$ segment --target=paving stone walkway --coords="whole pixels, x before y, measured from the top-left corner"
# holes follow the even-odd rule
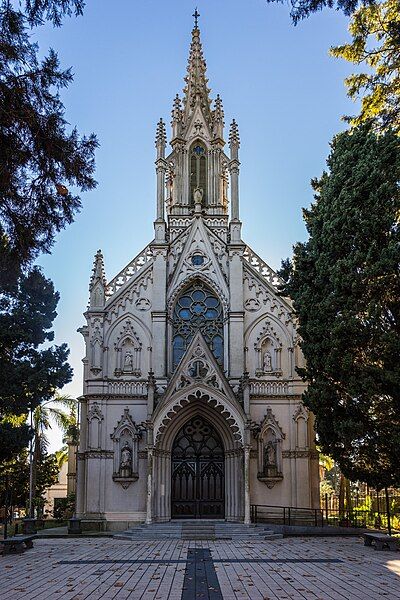
[[[21,555],[0,557],[0,600],[46,600],[50,599],[71,600],[129,599],[136,600],[304,600],[353,600],[400,599],[400,552],[378,552],[363,546],[362,540],[355,538],[288,538],[272,541],[159,541],[134,542],[105,538],[83,539],[36,539],[34,548]]]

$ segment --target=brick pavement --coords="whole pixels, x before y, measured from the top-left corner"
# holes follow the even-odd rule
[[[72,600],[126,599],[139,600],[180,600],[196,596],[192,582],[193,569],[188,568],[188,549],[210,549],[211,556],[202,572],[209,573],[208,594],[203,582],[197,597],[203,600],[210,598],[230,600],[290,600],[395,599],[400,598],[400,552],[378,552],[363,546],[362,540],[354,538],[288,538],[272,541],[233,541],[200,542],[176,540],[132,542],[107,538],[79,539],[36,539],[34,548],[21,555],[0,557],[0,600],[45,600],[49,599]],[[209,552],[190,554],[209,557]]]

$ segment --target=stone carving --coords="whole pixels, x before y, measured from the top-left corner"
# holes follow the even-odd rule
[[[270,313],[287,326],[292,323],[292,312],[289,303],[280,299],[271,293],[271,290],[254,276],[249,269],[248,265],[244,265],[243,274],[244,283],[247,289],[246,296],[254,297],[265,307],[266,312]],[[246,252],[243,256],[245,257]]]
[[[125,322],[115,343],[116,357],[115,375],[120,376],[126,374],[131,374],[138,377],[141,373],[140,366],[142,345],[135,331],[132,326],[132,322],[128,318]]]
[[[281,359],[282,344],[270,320],[266,320],[262,330],[258,336],[254,345],[254,348],[256,352],[256,376],[271,375],[278,376],[282,376]]]
[[[267,467],[276,467],[276,451],[274,445],[272,441],[269,441],[265,449],[265,462]]]
[[[270,488],[283,479],[282,468],[282,441],[285,436],[280,427],[278,422],[272,412],[272,408],[268,407],[267,412],[262,423],[258,426],[256,425],[253,430],[257,439],[258,449],[258,479],[264,482]]]
[[[260,301],[256,298],[248,298],[244,303],[245,310],[249,311],[250,312],[255,312],[259,310],[261,306],[261,305]]]
[[[127,395],[132,396],[147,396],[147,381],[130,382],[132,381],[109,381],[107,390],[108,394],[111,394],[119,396]]]
[[[296,408],[293,415],[293,419],[296,425],[296,448],[299,449],[304,450],[308,449],[309,445],[308,440],[308,426],[309,412],[303,404],[299,403]]]
[[[243,257],[254,270],[270,285],[277,290],[278,286],[283,283],[283,281],[272,268],[267,265],[250,247],[246,246]]]
[[[90,449],[101,449],[102,426],[102,422],[104,418],[100,405],[96,402],[93,402],[90,406],[87,414],[88,428],[88,445]]]
[[[195,206],[196,204],[200,204],[202,203],[203,195],[203,189],[201,188],[197,188],[194,190],[193,197]]]
[[[151,302],[149,299],[145,298],[141,297],[143,298],[138,298],[135,303],[136,308],[141,311],[146,311],[150,309],[151,307]]]
[[[287,395],[289,392],[289,387],[287,382],[278,381],[254,381],[254,380],[250,382],[250,391],[251,395],[258,396],[281,395]]]
[[[97,402],[93,402],[90,407],[88,411],[87,418],[90,423],[93,419],[102,420],[104,419],[104,417],[99,404]]]
[[[119,473],[121,477],[130,477],[132,473],[132,451],[127,441],[121,451],[121,457],[120,464]]]
[[[129,350],[125,352],[123,372],[126,373],[132,373],[133,371],[133,357],[132,352]]]
[[[150,245],[148,245],[115,277],[108,283],[106,290],[106,297],[109,298],[123,285],[130,279],[150,261],[154,258],[152,252]]]
[[[108,323],[115,321],[120,315],[122,311],[128,311],[131,305],[139,298],[140,294],[146,291],[153,281],[152,266],[149,262],[149,268],[145,268],[143,274],[139,273],[137,279],[129,285],[123,293],[116,293],[113,297],[109,299],[109,304],[105,319]]]
[[[111,437],[114,447],[114,467],[113,480],[122,485],[125,489],[133,482],[139,478],[138,467],[139,441],[142,435],[142,428],[137,426],[133,420],[129,412],[129,408],[126,408],[121,418],[110,437]]]
[[[92,320],[91,325],[93,329],[93,333],[90,342],[90,370],[94,375],[98,375],[102,371],[103,363],[103,348],[102,325],[102,320],[96,317],[96,318]]]
[[[272,370],[272,360],[270,350],[269,352],[268,350],[264,352],[263,363],[263,368],[264,372],[271,372]]]
[[[224,386],[216,368],[213,366],[207,358],[205,351],[202,345],[198,343],[191,354],[191,357],[187,364],[182,366],[184,373],[181,374],[176,383],[176,389],[179,390],[190,385],[196,381],[202,381],[207,385],[219,390],[220,391],[225,394]]]

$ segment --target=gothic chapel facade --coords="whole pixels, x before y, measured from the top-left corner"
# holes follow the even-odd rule
[[[102,252],[96,254],[90,285],[90,303],[85,315],[87,324],[79,330],[85,339],[84,388],[81,404],[81,437],[78,458],[77,514],[89,527],[120,529],[135,521],[166,521],[177,518],[216,518],[250,523],[251,504],[282,506],[315,507],[319,506],[318,457],[314,444],[313,417],[300,402],[304,386],[294,370],[303,363],[289,300],[277,294],[278,276],[242,239],[239,215],[239,132],[234,120],[229,131],[229,152],[225,151],[223,106],[219,96],[212,102],[210,98],[198,24],[193,28],[183,100],[177,95],[172,110],[171,153],[166,153],[166,128],[161,119],[156,132],[157,213],[154,240],[110,281],[106,281]]]

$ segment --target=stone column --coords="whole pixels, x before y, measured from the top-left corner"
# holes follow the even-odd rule
[[[155,162],[156,166],[157,186],[157,203],[156,220],[154,224],[155,230],[155,237],[157,241],[165,241],[166,226],[164,217],[165,197],[165,180],[167,167],[167,163],[165,159],[166,135],[165,125],[162,119],[159,120],[156,132],[156,141],[157,157]]]
[[[244,249],[244,244],[230,244],[229,249],[229,277],[230,299],[229,326],[229,371],[230,377],[240,378],[243,374],[244,370],[244,351],[243,347],[244,335],[244,319],[243,296],[243,270],[242,257]]]
[[[152,301],[153,305],[152,316],[152,337],[153,341],[152,354],[154,369],[154,374],[156,378],[165,376],[166,372],[166,337],[167,333],[166,326],[166,269],[167,251],[164,245],[154,244],[152,248],[154,257],[153,274],[153,282]]]
[[[153,449],[154,451],[153,442],[153,430],[152,425],[148,424],[147,435],[147,488],[146,511],[146,524],[151,524],[153,519]]]
[[[238,128],[235,120],[233,120],[230,127],[229,141],[231,158],[229,165],[229,169],[231,181],[231,220],[235,221],[239,221],[239,168],[240,164],[238,154],[240,143]]]
[[[251,523],[250,514],[250,452],[251,448],[249,444],[246,444],[244,448],[244,498],[245,502],[244,511],[244,524],[248,525]]]

